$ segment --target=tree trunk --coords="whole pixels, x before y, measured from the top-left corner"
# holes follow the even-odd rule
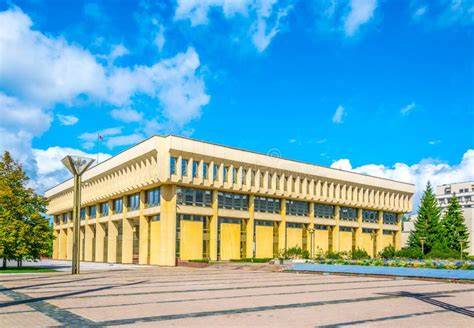
[[[7,261],[5,257],[3,259],[3,263],[2,268],[5,269],[7,268]]]

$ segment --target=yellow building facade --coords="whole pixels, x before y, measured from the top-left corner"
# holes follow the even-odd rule
[[[278,256],[284,248],[301,247],[314,255],[325,251],[349,252],[358,248],[365,249],[372,257],[389,245],[401,248],[401,216],[411,210],[414,185],[295,161],[175,136],[154,136],[90,169],[82,176],[81,223],[81,259],[85,261],[166,265],[176,265],[177,260],[228,260],[244,258],[272,258]],[[49,199],[48,213],[54,216],[54,230],[53,259],[72,259],[72,180],[68,180],[47,191],[45,196]]]

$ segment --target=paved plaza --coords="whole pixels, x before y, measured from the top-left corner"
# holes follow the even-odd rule
[[[125,267],[112,270],[84,270],[80,276],[72,276],[65,272],[12,275],[0,275],[0,327],[51,326],[199,326],[299,326],[304,327],[327,326],[381,326],[416,327],[429,326],[474,327],[474,285],[419,280],[273,272],[269,265],[223,265],[204,268],[163,267]]]

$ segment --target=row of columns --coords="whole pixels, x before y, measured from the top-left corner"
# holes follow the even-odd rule
[[[160,190],[160,236],[158,240],[159,245],[158,258],[155,263],[161,265],[176,265],[176,185],[161,185]],[[115,263],[117,259],[118,220],[113,220],[113,200],[108,200],[109,212],[106,222],[101,217],[98,208],[95,226],[95,255],[93,259],[92,250],[93,229],[89,222],[90,218],[88,211],[85,220],[85,232],[84,255],[86,261],[104,262],[104,242],[106,237],[104,225],[107,225],[107,262]],[[145,191],[141,191],[138,213],[139,225],[139,264],[149,264],[150,254],[149,235],[150,231],[149,218],[144,215],[145,205]],[[122,229],[121,263],[133,263],[133,220],[127,218],[128,209],[127,196],[123,196]],[[217,260],[218,222],[218,191],[214,190],[212,194],[212,213],[209,224],[210,242],[209,254],[211,260]],[[72,259],[72,227],[68,226],[67,233],[62,229],[58,232],[52,257],[61,259]],[[248,222],[246,228],[247,239],[246,250],[247,257],[251,257],[254,253],[254,195],[249,195]],[[286,245],[286,200],[282,199],[280,212],[281,220],[278,231],[279,248],[283,249]],[[334,225],[332,229],[332,251],[340,251],[339,238],[340,217],[339,212],[340,207],[336,205],[335,210]],[[377,243],[376,248],[377,252],[383,249],[383,212],[379,210],[379,215],[376,232],[377,236]],[[358,209],[356,233],[356,243],[355,247],[362,248],[362,209]],[[398,217],[398,230],[395,237],[395,248],[401,248],[401,213]],[[315,220],[314,203],[310,203],[309,211],[310,227],[314,226]],[[307,234],[307,246],[309,251],[311,240]]]

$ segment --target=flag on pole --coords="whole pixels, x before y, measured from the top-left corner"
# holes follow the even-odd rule
[[[97,143],[97,164],[99,164],[99,146],[100,142],[104,140],[103,136],[98,132]]]

